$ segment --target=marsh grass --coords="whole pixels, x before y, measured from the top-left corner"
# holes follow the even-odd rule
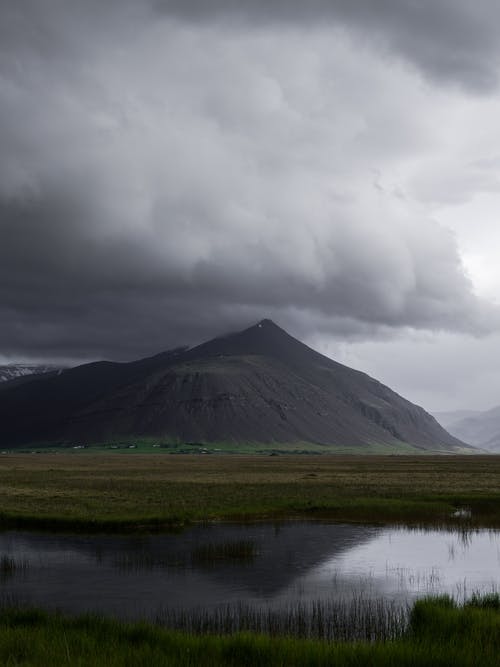
[[[255,667],[300,667],[431,667],[497,667],[500,647],[500,611],[479,601],[460,606],[448,597],[418,601],[410,612],[406,630],[396,637],[381,641],[328,641],[258,634],[247,632],[228,635],[199,635],[165,629],[153,624],[141,623],[128,624],[93,616],[69,617],[37,610],[7,609],[0,612],[0,664],[36,667],[59,667],[63,664],[98,667],[115,667],[127,665],[137,667]]]
[[[185,554],[172,555],[160,557],[147,551],[141,551],[139,552],[128,552],[121,554],[117,554],[113,559],[113,566],[122,572],[136,572],[152,570],[160,570],[175,567],[186,567],[188,563]]]
[[[382,599],[367,599],[362,596],[341,600],[321,600],[293,603],[283,607],[257,606],[240,602],[221,606],[211,609],[204,608],[187,610],[164,609],[157,615],[156,622],[161,626],[193,634],[203,634],[220,635],[247,632],[275,636],[286,636],[298,638],[332,641],[383,641],[392,640],[402,636],[407,627],[410,610],[409,605]]]
[[[182,552],[161,555],[153,554],[148,551],[130,552],[118,554],[113,558],[113,565],[122,571],[134,571],[194,567],[215,567],[219,565],[227,565],[233,563],[239,565],[253,563],[258,554],[257,546],[253,540],[237,540],[225,542],[208,542],[194,547],[190,553]]]
[[[500,456],[287,456],[269,457],[247,456],[191,456],[106,454],[92,455],[48,454],[35,455],[7,454],[1,458],[0,526],[57,530],[100,531],[161,530],[177,528],[194,521],[268,519],[277,520],[290,517],[302,517],[371,523],[499,527],[500,523]],[[471,516],[455,515],[460,508],[468,508]]]
[[[210,542],[200,545],[193,549],[191,556],[191,561],[193,565],[204,566],[214,566],[220,563],[252,563],[258,555],[257,547],[254,541],[250,540],[237,540],[226,542]]]
[[[500,593],[495,592],[485,594],[473,593],[470,599],[465,606],[470,608],[489,609],[500,611]]]
[[[4,581],[9,578],[20,573],[26,572],[29,566],[28,561],[24,559],[16,559],[9,556],[5,554],[0,556],[0,581]]]

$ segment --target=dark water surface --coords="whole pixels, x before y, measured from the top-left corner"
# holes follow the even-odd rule
[[[460,599],[476,591],[489,592],[500,588],[500,532],[483,530],[473,532],[425,530],[309,522],[288,522],[274,525],[264,523],[247,525],[227,524],[194,527],[179,534],[146,536],[75,536],[12,532],[0,533],[0,595],[23,603],[75,612],[95,611],[126,618],[155,617],[166,608],[179,610],[208,609],[238,603],[275,608],[316,600],[337,600],[351,597],[380,598],[404,602],[429,593],[449,593]]]

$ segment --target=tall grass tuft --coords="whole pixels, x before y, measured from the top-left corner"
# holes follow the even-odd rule
[[[25,560],[17,560],[5,554],[0,557],[0,579],[4,580],[15,575],[20,572],[25,572],[28,568],[28,562]]]
[[[215,565],[220,562],[249,562],[253,562],[258,555],[258,551],[255,543],[251,540],[238,540],[236,541],[217,543],[208,543],[200,545],[194,549],[191,554],[191,560],[194,565]]]
[[[222,563],[225,565],[233,562],[239,564],[252,563],[258,555],[257,545],[251,540],[240,540],[220,543],[211,542],[197,546],[188,554],[182,552],[158,555],[145,551],[121,554],[117,554],[113,561],[114,565],[122,571],[133,571],[163,569],[178,567],[183,568],[193,566],[212,567]]]
[[[466,606],[484,609],[489,609],[500,610],[500,594],[496,592],[481,595],[477,593],[473,593],[470,600],[466,604]]]
[[[164,608],[158,615],[156,621],[161,626],[194,634],[229,634],[248,632],[276,636],[287,636],[330,641],[385,641],[401,637],[408,625],[410,607],[389,600],[358,597],[346,600],[320,600],[291,604],[287,607],[274,608],[270,606],[261,607],[241,602],[220,606],[210,610],[205,609],[183,610]]]
[[[500,646],[500,611],[486,604],[478,597],[460,606],[449,596],[418,601],[411,612],[407,631],[385,641],[323,641],[249,633],[219,635],[195,634],[164,629],[153,624],[141,623],[130,624],[94,616],[74,617],[34,610],[10,609],[0,610],[0,665],[29,665],[33,667],[59,667],[66,664],[97,667],[122,667],[126,665],[137,667],[237,667],[258,665],[262,667],[439,667],[498,667]]]

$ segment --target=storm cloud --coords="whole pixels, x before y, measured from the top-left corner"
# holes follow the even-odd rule
[[[181,17],[187,20],[247,22],[268,25],[271,21],[281,26],[288,24],[299,24],[305,27],[324,23],[357,31],[356,39],[368,41],[372,45],[399,55],[421,70],[424,74],[442,81],[451,81],[479,92],[498,85],[498,67],[500,60],[500,48],[496,26],[500,19],[500,8],[494,0],[480,0],[472,4],[466,0],[377,0],[310,0],[306,3],[299,0],[258,0],[246,2],[235,0],[215,0],[208,2],[201,0],[158,0],[154,5],[167,14]]]
[[[304,337],[316,332],[350,341],[414,329],[482,334],[498,329],[498,309],[476,294],[452,231],[433,216],[437,177],[447,173],[446,197],[459,200],[497,188],[496,166],[485,147],[477,147],[474,164],[456,153],[464,145],[459,133],[475,118],[474,100],[495,90],[499,48],[493,23],[500,12],[493,3],[429,2],[371,2],[143,2],[3,2],[0,11],[0,350],[5,357],[131,358],[241,327],[268,316]],[[444,94],[436,81],[450,87]]]

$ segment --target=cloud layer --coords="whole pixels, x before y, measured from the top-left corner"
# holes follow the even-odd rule
[[[159,0],[154,5],[166,14],[181,17],[187,20],[224,21],[239,24],[253,23],[267,25],[274,23],[279,26],[289,24],[309,27],[316,24],[328,24],[332,26],[343,26],[357,32],[356,38],[399,56],[420,69],[423,73],[438,80],[454,82],[477,91],[484,91],[497,86],[500,51],[497,28],[500,18],[500,8],[494,0],[479,0],[473,4],[464,0],[380,0],[375,3],[371,0],[310,0],[306,3],[299,0],[256,0],[245,2],[234,0],[218,0],[208,3],[203,0]]]
[[[382,2],[374,13],[373,3],[323,2],[210,3],[194,2],[116,3],[52,2],[42,11],[38,2],[6,2],[0,10],[0,319],[0,349],[4,355],[130,358],[272,317],[302,336],[315,330],[345,338],[367,337],[409,328],[484,333],[498,327],[497,309],[476,297],[451,232],[431,218],[429,205],[439,198],[432,175],[443,172],[441,153],[474,114],[468,95],[453,88],[454,83],[474,93],[494,89],[498,45],[492,38],[493,3],[484,3],[484,12],[473,12],[466,2]],[[455,166],[445,188],[451,198],[497,187],[490,168],[463,166],[454,149],[444,154]],[[414,67],[431,80],[442,79],[453,86],[446,95],[421,80]],[[450,100],[460,113],[449,119]]]

